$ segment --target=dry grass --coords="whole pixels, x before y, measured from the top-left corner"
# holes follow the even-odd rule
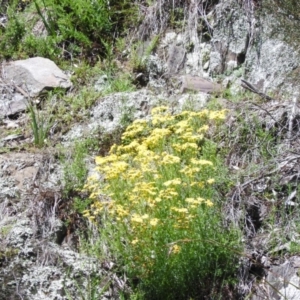
[[[219,135],[222,147],[220,151],[227,156],[227,165],[231,171],[232,188],[226,196],[228,200],[225,209],[228,221],[238,225],[243,230],[246,243],[246,250],[241,264],[239,276],[240,281],[237,287],[240,295],[248,295],[254,282],[264,277],[266,273],[266,262],[276,256],[286,253],[284,246],[288,241],[298,240],[299,234],[299,228],[297,224],[300,219],[300,215],[297,209],[299,193],[298,188],[300,169],[299,165],[300,159],[299,145],[300,113],[298,102],[294,99],[266,101],[262,102],[258,97],[246,97],[240,102],[236,103],[228,102],[227,106],[231,112],[223,131]]]

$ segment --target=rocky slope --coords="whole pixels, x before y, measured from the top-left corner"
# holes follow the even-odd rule
[[[28,101],[31,90],[40,95],[43,88],[36,92],[36,82],[22,86],[23,81],[30,82],[18,71],[8,77],[3,63],[0,102],[1,108],[0,201],[0,299],[118,299],[118,291],[126,288],[126,278],[114,273],[114,267],[108,260],[105,264],[79,251],[84,243],[81,219],[71,204],[72,199],[65,197],[66,181],[63,165],[58,157],[57,143],[67,150],[79,139],[114,137],[126,121],[147,117],[151,107],[165,102],[176,111],[186,108],[200,109],[212,100],[216,105],[226,107],[231,111],[224,136],[232,136],[225,146],[231,148],[228,154],[227,163],[236,181],[230,193],[226,195],[228,220],[237,224],[244,230],[245,254],[241,256],[240,274],[232,298],[269,299],[296,299],[300,298],[298,270],[300,266],[299,257],[298,202],[299,120],[297,75],[300,61],[296,47],[287,42],[282,32],[274,30],[279,27],[276,15],[264,13],[260,1],[203,1],[195,0],[181,6],[180,26],[173,30],[167,20],[171,4],[167,1],[155,2],[145,9],[145,18],[133,38],[143,41],[138,52],[145,68],[132,75],[134,82],[143,87],[136,91],[116,93],[99,97],[92,106],[87,108],[83,121],[77,123],[75,115],[66,132],[51,128],[46,145],[42,150],[32,147],[32,133],[24,129],[30,122],[30,118],[24,111],[24,102]],[[265,146],[269,160],[264,160],[257,149],[264,145],[256,136],[258,129],[272,133],[277,138]],[[110,84],[102,75],[96,75],[87,88],[97,91],[107,89]],[[149,55],[146,51],[154,36],[160,34],[160,39]],[[90,173],[93,168],[93,161],[89,156],[84,159]],[[253,92],[243,96],[242,79],[246,79],[247,89]],[[117,62],[121,72],[126,70],[126,57],[123,62]],[[46,76],[46,66],[39,66],[40,77]],[[64,82],[69,80],[64,73],[53,77],[64,77]],[[131,53],[129,47],[124,53]],[[72,89],[66,92],[73,95]],[[242,132],[241,126],[248,129]]]

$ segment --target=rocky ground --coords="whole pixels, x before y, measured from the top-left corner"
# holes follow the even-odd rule
[[[88,139],[101,141],[101,146],[110,144],[131,120],[146,117],[152,107],[165,103],[177,111],[187,108],[199,109],[207,105],[228,108],[229,114],[224,131],[219,134],[220,146],[228,150],[226,162],[234,182],[231,192],[225,195],[228,221],[239,225],[244,234],[245,252],[241,257],[236,296],[240,299],[300,299],[298,271],[300,267],[299,225],[299,194],[298,190],[300,153],[299,148],[299,118],[297,73],[300,61],[297,51],[272,31],[277,22],[268,15],[257,16],[251,7],[234,1],[220,1],[203,19],[203,30],[200,35],[193,19],[197,6],[189,6],[188,22],[180,32],[166,28],[155,51],[146,56],[141,47],[141,56],[145,61],[145,68],[141,73],[132,73],[132,78],[138,88],[134,91],[104,93],[112,83],[102,74],[96,74],[90,81],[87,89],[100,93],[96,100],[86,108],[80,121],[67,104],[64,118],[69,112],[71,120],[65,129],[59,119],[60,115],[53,112],[43,103],[56,103],[63,100],[56,95],[45,100],[45,89],[62,88],[64,94],[75,95],[71,80],[70,70],[62,71],[50,61],[38,58],[16,63],[2,63],[0,109],[0,299],[60,300],[73,299],[118,299],[119,290],[129,289],[122,274],[116,274],[113,263],[106,259],[101,262],[83,251],[85,238],[81,229],[85,228],[96,234],[96,229],[85,223],[73,205],[76,189],[69,189],[70,177],[66,176],[65,167],[75,141]],[[53,114],[53,120],[43,148],[36,147],[31,128],[32,116],[28,112],[28,102],[38,105],[37,112]],[[155,32],[156,28],[151,27],[160,16],[157,9],[157,14],[147,14],[139,32]],[[93,171],[93,152],[106,154],[107,149],[94,149],[83,159],[87,172]],[[125,71],[127,64],[123,61],[116,61],[121,73]],[[243,87],[241,79],[246,79],[248,93]],[[204,39],[204,32],[211,34],[211,39]],[[73,192],[66,196],[65,192],[67,188]],[[63,151],[65,159],[60,158]]]

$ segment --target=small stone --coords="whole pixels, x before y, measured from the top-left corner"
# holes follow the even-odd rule
[[[209,66],[210,64],[208,60],[203,66],[203,70],[208,70],[209,68]]]

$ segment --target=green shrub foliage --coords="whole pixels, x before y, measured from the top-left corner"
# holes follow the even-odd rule
[[[235,274],[240,246],[238,230],[232,226],[224,226],[221,205],[216,199],[215,185],[220,179],[222,165],[217,156],[215,144],[205,136],[209,129],[224,120],[226,111],[215,111],[203,110],[199,112],[186,111],[173,116],[166,107],[159,107],[152,110],[152,120],[135,120],[123,134],[121,145],[113,145],[107,157],[96,156],[97,169],[104,177],[102,181],[96,176],[91,176],[84,188],[90,192],[91,208],[83,212],[86,217],[99,226],[105,259],[111,255],[121,269],[132,282],[136,282],[146,299],[187,299],[191,298],[203,299],[207,295],[220,292],[220,286],[228,284]]]
[[[92,58],[104,57],[106,54],[105,42],[108,41],[112,44],[130,22],[134,22],[135,9],[131,2],[117,0],[113,1],[100,0],[90,1],[80,0],[76,1],[68,0],[35,0],[31,1],[22,1],[23,5],[20,6],[21,1],[12,1],[8,2],[5,9],[2,8],[3,12],[7,14],[8,20],[6,26],[0,29],[1,39],[0,48],[0,52],[3,57],[9,58],[17,54],[17,56],[30,56],[41,55],[52,59],[63,58],[71,59],[78,58]],[[43,22],[47,34],[39,36],[38,34],[34,33],[33,28],[39,20]]]

